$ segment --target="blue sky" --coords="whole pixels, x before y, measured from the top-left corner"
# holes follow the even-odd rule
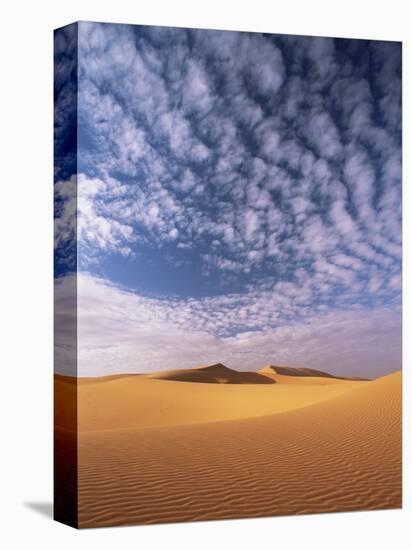
[[[84,330],[84,372],[143,371],[187,366],[218,360],[239,369],[256,368],[267,362],[319,368],[341,373],[378,375],[400,367],[401,295],[401,43],[89,23],[78,24],[77,179],[69,162],[61,162],[56,171],[56,197],[75,197],[78,210],[78,259],[80,303],[80,330]],[[57,243],[61,248],[76,211],[68,200],[57,213]],[[70,270],[64,263],[58,268],[60,286]],[[67,97],[73,92],[73,79],[67,79]],[[61,125],[63,135],[70,135],[67,128],[71,123]]]

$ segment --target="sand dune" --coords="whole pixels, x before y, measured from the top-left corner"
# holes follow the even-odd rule
[[[318,377],[337,378],[330,374],[323,371],[313,369],[305,368],[298,368],[284,367],[271,365],[267,365],[258,371],[262,373],[285,375],[289,376],[310,377]]]
[[[296,409],[337,396],[362,383],[345,381],[323,387],[315,382],[310,386],[283,383],[271,384],[246,384],[196,383],[131,375],[118,377],[104,383],[99,379],[79,379],[77,386],[78,404],[77,422],[80,430],[85,431],[143,428],[159,426],[170,426],[251,418]],[[63,393],[68,383],[57,380],[55,386],[57,394]],[[60,426],[67,428],[63,414],[56,418]],[[71,379],[71,384],[75,384],[75,380]]]
[[[312,369],[285,367],[278,367],[274,365],[268,365],[257,372],[271,378],[277,382],[282,382],[304,384],[318,383],[327,384],[333,384],[340,380],[367,381],[367,378],[349,378],[341,376],[337,376],[320,370]]]
[[[205,383],[238,384],[271,384],[276,383],[275,380],[256,372],[241,372],[231,369],[220,363],[208,366],[203,366],[192,369],[187,369],[163,371],[147,375],[144,377],[155,379]]]
[[[79,410],[78,463],[79,509],[78,522],[80,527],[176,521],[390,508],[401,507],[401,372],[370,382],[338,380],[333,384],[291,384],[280,382],[273,384],[206,384],[133,376],[118,377],[104,383],[87,381],[78,383]],[[63,381],[56,380],[56,391],[62,391]]]

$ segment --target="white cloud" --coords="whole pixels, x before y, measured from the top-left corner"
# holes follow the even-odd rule
[[[156,311],[154,333],[170,328],[170,345],[185,319],[190,319],[193,342],[202,342],[207,334],[209,349],[225,352],[228,339],[243,343],[253,336],[271,344],[283,325],[288,338],[309,333],[303,319],[332,314],[361,303],[380,311],[383,319],[390,318],[380,308],[397,306],[400,288],[401,232],[400,62],[400,48],[383,43],[355,43],[336,52],[333,39],[293,37],[180,29],[140,28],[136,34],[131,26],[80,23],[79,47],[79,176],[56,178],[56,246],[63,259],[73,262],[75,238],[79,240],[79,262],[82,268],[99,272],[99,260],[105,255],[136,259],[141,244],[169,251],[169,265],[178,266],[183,253],[199,264],[204,276],[230,283],[246,280],[245,294],[174,304],[180,312],[171,330],[167,302],[149,304]],[[96,286],[118,296],[119,289],[95,280]],[[367,52],[352,62],[355,49]],[[136,309],[149,307],[141,296]],[[127,300],[132,304],[139,297],[126,293]]]
[[[334,41],[330,38],[311,37],[306,39],[308,43],[306,53],[308,57],[312,62],[315,68],[314,80],[317,81],[319,88],[321,88],[331,81],[338,71],[339,67],[335,59],[335,52]]]
[[[115,195],[119,192],[118,184],[113,180],[106,182],[96,178],[92,179],[80,175],[77,179],[77,207],[78,211],[77,226],[80,260],[92,259],[96,252],[103,251],[114,251],[126,256],[131,253],[131,249],[123,244],[133,242],[134,236],[133,226],[118,220],[107,212],[105,203],[100,198]]]
[[[104,250],[132,255],[140,237],[156,248],[173,237],[179,249],[190,244],[193,251],[217,239],[221,242],[220,261],[214,264],[219,269],[242,261],[247,271],[277,257],[299,269],[299,260],[332,253],[333,246],[388,269],[400,256],[400,148],[395,141],[392,124],[371,122],[369,113],[375,98],[365,72],[355,70],[348,52],[341,49],[337,57],[333,38],[276,37],[276,41],[264,35],[210,31],[146,28],[135,37],[133,27],[80,23],[80,58],[79,113],[80,127],[93,135],[93,145],[80,147],[79,162],[88,180],[98,179],[106,188],[86,200],[83,230],[92,245],[92,231],[96,231],[97,255]],[[386,106],[395,109],[400,100],[398,75],[394,69],[399,60],[397,50],[380,43],[369,46],[373,62],[370,67],[381,66],[375,77]],[[110,195],[106,187],[114,187],[113,174],[119,174],[119,195]],[[86,259],[96,262],[91,245]],[[58,220],[60,230],[67,222]]]
[[[273,324],[273,319],[282,307],[287,314],[289,302],[301,297],[297,288],[290,284],[283,285],[278,292],[246,295],[235,295],[209,299],[163,300],[144,297],[117,287],[107,281],[84,274],[78,274],[78,357],[79,375],[84,376],[123,372],[147,372],[160,369],[189,368],[199,364],[221,361],[230,367],[242,370],[258,368],[268,362],[296,366],[320,368],[334,373],[346,375],[375,376],[399,368],[401,355],[400,334],[401,313],[383,308],[372,310],[357,308],[315,314],[313,310],[303,320],[284,322],[276,328]],[[72,365],[72,357],[68,350],[74,336],[70,328],[75,310],[72,306],[73,278],[56,280],[56,309],[60,326],[67,326],[68,330],[62,330],[56,343],[57,371],[68,374]],[[238,329],[231,334],[227,333],[228,325]]]
[[[316,149],[320,157],[328,159],[336,157],[341,153],[342,147],[338,131],[330,115],[325,111],[321,112],[316,112],[310,115],[306,131],[307,136],[311,143]]]
[[[284,67],[281,52],[270,41],[255,35],[241,38],[245,44],[246,54],[244,69],[248,77],[250,77],[251,83],[261,95],[273,94],[277,93],[283,82],[284,78]]]
[[[55,249],[60,249],[68,243],[75,241],[77,234],[76,230],[77,220],[77,178],[74,174],[68,180],[55,182],[54,191],[55,196],[54,201],[55,208],[54,231],[54,245]]]
[[[203,114],[207,113],[212,108],[214,99],[210,87],[207,74],[200,63],[190,60],[188,63],[187,70],[183,87],[183,95],[184,107],[189,113],[194,111]]]
[[[351,147],[347,153],[344,168],[344,172],[345,178],[351,189],[354,197],[354,202],[358,212],[358,218],[367,225],[374,221],[375,212],[372,207],[372,201],[375,184],[375,174],[368,156],[365,151],[360,148]]]

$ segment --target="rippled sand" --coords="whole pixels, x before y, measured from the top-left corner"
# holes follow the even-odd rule
[[[401,372],[371,382],[301,377],[283,375],[275,376],[274,384],[244,383],[202,383],[167,377],[126,376],[81,380],[77,387],[79,432],[77,441],[72,440],[72,449],[78,448],[78,527],[85,527],[344,511],[397,508],[402,506],[401,473]],[[58,418],[57,438],[69,445],[70,435],[63,412]],[[56,392],[67,392],[73,381],[56,376]]]

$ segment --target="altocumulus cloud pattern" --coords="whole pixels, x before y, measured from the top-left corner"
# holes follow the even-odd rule
[[[77,133],[78,137],[77,163],[61,162],[56,173],[57,212],[57,247],[64,252],[73,237],[76,213],[78,246],[79,329],[82,335],[79,357],[80,375],[194,367],[194,363],[219,361],[238,369],[254,369],[267,362],[325,369],[336,374],[357,375],[361,363],[363,375],[378,376],[401,366],[401,43],[88,23],[80,23],[78,38],[79,60],[78,86],[68,80],[58,93],[69,98],[78,91]],[[62,252],[55,286],[62,296],[73,275],[72,258]],[[57,114],[57,152],[71,126],[60,100],[62,112]]]

